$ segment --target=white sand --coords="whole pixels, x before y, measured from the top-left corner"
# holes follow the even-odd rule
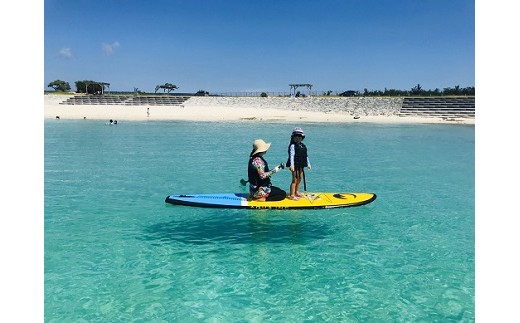
[[[113,105],[64,105],[58,104],[69,97],[61,95],[44,95],[44,117],[55,119],[58,115],[62,119],[90,119],[107,121],[111,119],[122,121],[155,120],[213,121],[237,121],[252,122],[256,121],[283,122],[318,122],[322,123],[331,122],[348,123],[352,122],[361,123],[365,122],[376,123],[441,123],[464,124],[475,124],[475,118],[452,118],[446,119],[431,117],[401,117],[393,115],[388,116],[380,115],[360,115],[358,120],[349,112],[336,112],[326,111],[318,105],[315,112],[310,109],[301,110],[273,105],[258,107],[230,105],[222,104],[210,106],[204,105],[204,101],[188,100],[184,106],[135,106]]]

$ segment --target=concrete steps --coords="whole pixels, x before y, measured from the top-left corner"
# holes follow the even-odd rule
[[[433,98],[427,97],[422,98],[416,97],[408,97],[403,99],[403,103],[398,115],[403,117],[410,116],[446,118],[475,118],[475,97],[437,97]]]
[[[144,106],[148,105],[153,106],[177,106],[181,105],[191,97],[185,96],[138,96],[134,97],[128,96],[96,95],[77,95],[66,100],[60,103],[66,105],[117,105]]]

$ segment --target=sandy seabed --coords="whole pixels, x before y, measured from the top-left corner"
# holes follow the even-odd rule
[[[252,122],[257,121],[280,122],[312,122],[325,123],[329,122],[340,123],[412,123],[427,124],[436,123],[459,124],[475,124],[475,118],[448,118],[426,117],[408,117],[377,115],[363,115],[355,116],[346,112],[323,111],[320,107],[316,107],[316,111],[308,110],[292,110],[282,106],[275,108],[271,107],[253,108],[246,106],[231,106],[221,105],[215,106],[195,105],[187,103],[181,106],[135,106],[113,105],[68,105],[60,104],[66,97],[55,95],[45,95],[44,106],[44,117],[55,119],[83,119],[108,121],[111,119],[121,121],[166,120],[201,121],[243,121]]]

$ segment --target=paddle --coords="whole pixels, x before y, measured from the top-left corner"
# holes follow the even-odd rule
[[[284,169],[286,167],[282,164],[284,163],[280,163],[279,165],[274,168],[274,173],[278,172],[280,169]],[[240,183],[245,186],[249,181],[249,180],[242,179],[241,178]]]
[[[306,184],[305,172],[306,171],[302,170],[303,174],[304,189],[304,191],[307,191]]]

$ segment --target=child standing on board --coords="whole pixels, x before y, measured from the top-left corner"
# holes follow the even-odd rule
[[[292,174],[292,181],[290,185],[290,194],[289,199],[294,200],[299,200],[299,198],[303,196],[299,191],[300,186],[301,182],[304,172],[304,167],[306,167],[310,170],[311,168],[310,161],[307,154],[307,148],[302,141],[305,137],[305,135],[301,127],[297,127],[292,130],[290,145],[288,147],[288,154],[289,156],[286,165],[290,170]]]

